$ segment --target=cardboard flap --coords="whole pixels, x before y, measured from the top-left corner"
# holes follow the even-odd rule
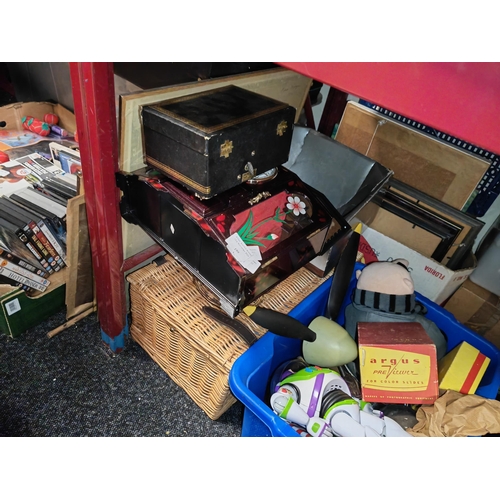
[[[69,319],[94,306],[94,283],[86,211],[85,198],[83,194],[69,200],[67,210],[68,214],[67,219],[67,240],[73,242],[68,248],[68,276],[66,290],[66,295],[67,317]]]

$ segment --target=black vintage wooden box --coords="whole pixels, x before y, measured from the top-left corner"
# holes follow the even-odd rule
[[[157,168],[202,199],[208,199],[286,162],[288,158],[296,109],[286,104],[235,86],[230,85],[221,88],[180,97],[142,108],[143,135],[146,164]]]
[[[126,221],[140,226],[156,241],[178,260],[219,298],[221,306],[229,315],[234,316],[245,306],[305,265],[315,257],[342,242],[350,230],[348,224],[323,195],[304,183],[293,173],[279,166],[276,175],[260,184],[244,183],[208,200],[201,200],[180,185],[152,170],[142,169],[130,174],[117,173],[117,183],[123,193],[120,204],[121,214]]]

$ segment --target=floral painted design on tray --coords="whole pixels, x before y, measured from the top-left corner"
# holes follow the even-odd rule
[[[282,192],[236,215],[230,229],[230,234],[237,232],[246,245],[257,245],[264,251],[268,250],[298,230],[311,223],[310,217],[312,210],[311,204],[307,197],[299,193],[291,193]]]
[[[293,214],[297,217],[302,214],[306,214],[306,209],[305,211],[306,206],[305,202],[301,200],[298,196],[289,196],[287,199],[288,203],[286,205],[287,208],[292,211]]]

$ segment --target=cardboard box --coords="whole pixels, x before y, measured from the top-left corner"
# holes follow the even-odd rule
[[[82,193],[68,201],[66,221],[67,229],[67,267],[49,277],[51,283],[45,292],[38,292],[29,295],[15,287],[7,285],[0,285],[0,331],[11,337],[17,337],[30,328],[35,326],[66,306],[66,318],[71,319],[84,311],[95,307],[94,288],[89,237],[86,213],[85,197]],[[29,116],[42,119],[46,112],[58,115],[60,126],[73,134],[76,129],[75,115],[59,104],[43,102],[31,102],[29,103],[16,103],[0,107],[0,130],[26,132],[22,126],[22,117]],[[2,142],[2,137],[0,132],[0,149],[9,152],[12,146]],[[35,144],[28,139],[20,147]],[[45,136],[39,140],[48,140]]]
[[[59,272],[51,275],[50,279],[51,283],[45,292],[39,292],[29,297],[24,291],[7,285],[0,286],[0,331],[13,338],[19,337],[22,333],[38,324],[64,308],[65,304],[66,286],[66,281],[68,268],[65,268]]]
[[[382,234],[364,224],[361,233],[363,240],[360,244],[360,251],[366,256],[365,261],[367,263],[376,259],[380,261],[393,260],[399,258],[403,258],[409,261],[409,267],[416,291],[428,298],[439,305],[443,304],[460,286],[475,269],[475,259],[472,254],[467,257],[465,268],[454,271],[450,270],[442,264]]]
[[[474,394],[490,362],[490,358],[487,357],[474,347],[468,343],[464,341],[447,354],[439,361],[438,366],[439,388],[443,390],[450,390],[466,394]]]
[[[432,404],[439,396],[437,361],[436,347],[420,323],[414,322],[389,323],[383,322],[359,322],[357,329],[360,373],[362,396],[363,401],[402,404]]]
[[[25,116],[31,116],[35,118],[43,120],[44,114],[49,113],[56,114],[59,118],[58,126],[73,134],[76,130],[76,120],[74,114],[59,104],[55,104],[46,102],[30,102],[24,103],[15,103],[0,107],[0,121],[3,125],[0,126],[0,130],[18,130],[26,133],[22,125],[22,118]],[[5,145],[2,146],[1,135],[0,138],[0,150],[5,150],[13,146]],[[46,138],[41,137],[42,140]]]
[[[499,348],[500,348],[500,298],[487,290],[467,279],[457,291],[453,295],[446,304],[445,309],[452,313],[462,324],[479,334]]]

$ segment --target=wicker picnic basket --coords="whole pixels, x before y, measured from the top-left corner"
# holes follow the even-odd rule
[[[130,284],[131,322],[130,335],[169,376],[176,384],[182,388],[211,419],[216,420],[232,406],[236,401],[229,388],[228,376],[233,363],[249,347],[231,329],[213,320],[202,311],[202,306],[209,305],[220,309],[216,296],[171,256],[167,254],[165,262],[160,265],[150,264],[129,275],[127,279]],[[320,278],[303,267],[253,303],[282,312],[287,313],[328,278]],[[265,329],[257,325],[247,315],[241,314],[237,318],[256,332],[259,337],[266,333]]]

